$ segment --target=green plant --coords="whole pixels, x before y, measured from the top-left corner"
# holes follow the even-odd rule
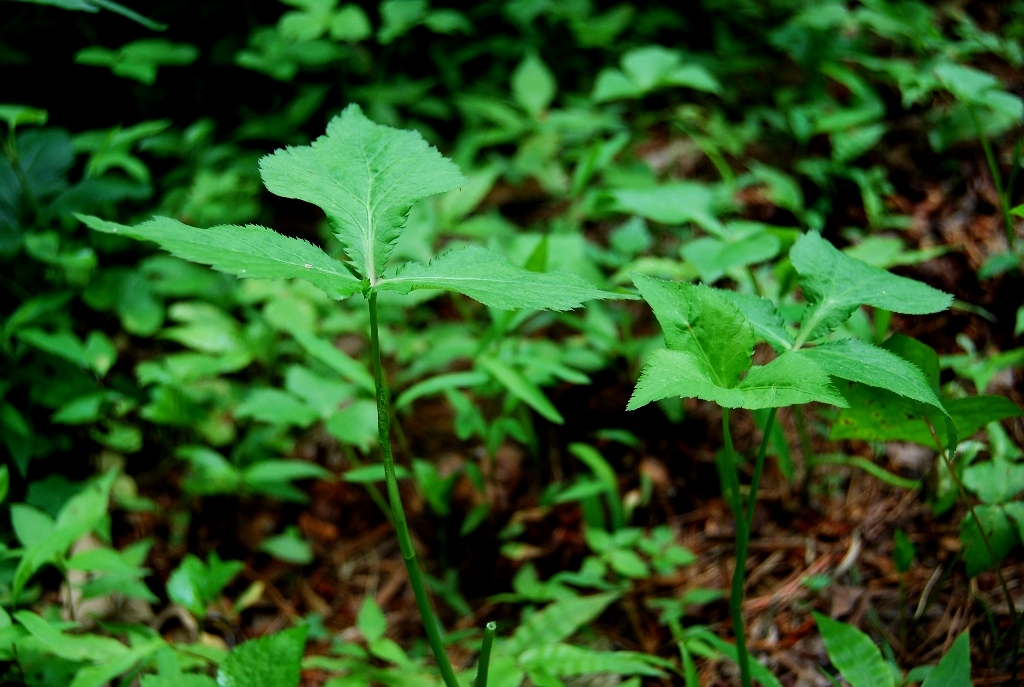
[[[386,266],[413,204],[424,197],[450,190],[466,181],[457,168],[414,133],[397,131],[370,122],[357,106],[350,106],[328,126],[328,133],[307,147],[285,149],[261,160],[261,169],[267,188],[278,195],[302,199],[321,206],[346,253],[347,261],[337,261],[308,243],[259,227],[220,226],[201,231],[164,217],[131,228],[90,217],[81,217],[92,229],[153,241],[176,255],[246,278],[302,278],[338,299],[361,292],[368,300],[371,350],[376,391],[378,433],[393,524],[431,647],[446,685],[456,687],[456,678],[444,650],[441,633],[433,616],[402,505],[392,454],[389,427],[390,404],[381,365],[377,301],[380,291],[407,293],[414,289],[431,288],[458,291],[492,307],[504,309],[570,309],[589,299],[619,297],[593,288],[578,277],[527,271],[514,266],[499,254],[473,246],[452,249],[425,265],[409,263],[388,274]]]
[[[774,305],[765,299],[716,290],[706,286],[663,282],[638,275],[633,278],[661,325],[667,347],[650,354],[627,409],[634,409],[668,396],[697,397],[721,405],[724,448],[716,457],[723,492],[736,521],[736,560],[730,604],[743,685],[752,684],[742,611],[746,555],[757,492],[774,415],[770,413],[756,460],[746,505],[741,494],[729,423],[730,408],[769,409],[815,401],[845,407],[848,403],[832,385],[833,378],[857,381],[923,403],[943,414],[947,413],[919,369],[888,351],[851,338],[822,343],[807,349],[805,344],[823,339],[864,303],[896,312],[923,313],[939,311],[949,306],[950,297],[925,285],[899,277],[846,256],[816,234],[803,235],[789,253],[806,302],[796,335],[790,333]],[[778,357],[766,365],[751,367],[752,348],[759,337],[778,351]],[[955,431],[950,430],[949,441],[955,446]]]

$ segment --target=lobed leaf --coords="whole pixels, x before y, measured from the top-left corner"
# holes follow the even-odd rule
[[[404,131],[377,124],[365,117],[358,105],[351,104],[328,124],[326,133],[307,146],[285,148],[261,159],[260,168],[264,184],[275,195],[308,201],[324,209],[336,237],[341,241],[356,270],[373,284],[381,274],[413,206],[420,199],[457,188],[467,181],[457,166],[444,157],[415,131]]]
[[[775,306],[771,301],[759,296],[728,290],[720,290],[721,295],[732,303],[747,319],[757,336],[763,339],[779,353],[791,349],[793,344],[792,337],[786,328],[785,322]]]
[[[234,649],[222,662],[217,673],[217,684],[221,687],[295,687],[299,684],[301,664],[308,626],[300,626],[282,632],[245,642]]]
[[[790,259],[799,276],[799,282],[808,305],[801,323],[800,342],[819,339],[846,320],[858,306],[864,304],[898,313],[911,314],[928,314],[947,309],[952,303],[952,296],[920,282],[898,276],[850,257],[837,249],[817,233],[809,233],[800,237],[790,252]]]
[[[217,270],[241,277],[269,279],[299,278],[310,282],[335,299],[345,298],[362,289],[362,282],[352,275],[342,262],[334,259],[307,241],[282,235],[270,229],[254,225],[239,226],[225,225],[204,229],[192,227],[167,217],[157,217],[141,224],[131,227],[89,216],[78,216],[86,225],[95,230],[153,242],[177,257],[211,266]]]
[[[543,310],[567,310],[579,307],[588,300],[631,298],[598,289],[575,274],[534,272],[515,266],[499,253],[477,246],[470,245],[446,251],[425,266],[415,263],[408,263],[393,277],[381,279],[377,284],[377,288],[407,293],[411,290],[427,288],[460,292],[488,306],[504,310],[530,309]]]

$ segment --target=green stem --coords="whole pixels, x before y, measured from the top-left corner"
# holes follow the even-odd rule
[[[730,608],[741,678],[742,687],[752,687],[751,675],[742,610],[744,592],[746,560],[749,543],[749,532],[743,506],[729,423],[729,409],[723,408],[722,420],[724,447],[719,467],[720,478],[723,482],[722,486],[733,512],[736,525],[736,550],[734,571],[730,599]]]
[[[1000,209],[1002,215],[1008,248],[1012,253],[1015,243],[1015,232],[1010,211],[1008,194],[1004,190],[1001,173],[990,143],[984,132],[974,107],[968,104],[967,108],[980,140],[998,198]]]
[[[382,371],[378,331],[377,302],[377,292],[371,292],[368,299],[370,319],[371,351],[376,390],[378,422],[378,433],[392,518],[400,549],[430,646],[433,652],[446,687],[460,687],[444,648],[442,637],[425,588],[403,507],[397,481],[390,440],[389,423],[389,403]]]
[[[802,408],[799,404],[794,407],[794,415],[800,441],[802,451],[804,458],[806,471],[805,482],[809,480],[814,458]]]
[[[746,509],[746,528],[748,535],[752,532],[757,493],[762,475],[767,449],[777,412],[777,408],[771,408],[764,427],[762,439],[758,452],[748,494]]]
[[[474,687],[486,687],[488,679],[489,665],[489,661],[497,624],[490,622],[485,625],[484,635],[478,662],[478,671],[474,683]]]

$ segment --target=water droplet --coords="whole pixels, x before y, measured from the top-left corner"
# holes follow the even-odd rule
[[[305,268],[310,269],[313,267],[311,264],[307,263],[304,266]]]

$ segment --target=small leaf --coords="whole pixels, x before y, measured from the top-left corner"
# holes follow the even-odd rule
[[[529,616],[515,631],[511,637],[497,646],[497,653],[508,656],[518,656],[528,649],[563,641],[583,626],[596,618],[620,595],[616,592],[611,592],[582,597],[577,597],[561,600],[551,604]]]
[[[898,313],[911,314],[928,314],[948,309],[952,301],[951,296],[919,282],[895,275],[845,255],[818,234],[813,232],[800,237],[790,252],[791,262],[798,273],[803,294],[809,305],[804,314],[801,326],[801,341],[812,341],[823,336],[847,319],[856,308],[864,304]]]
[[[244,565],[241,561],[222,561],[214,551],[208,555],[208,561],[205,565],[199,558],[191,554],[186,555],[179,566],[171,573],[167,583],[167,594],[170,599],[186,608],[199,618],[204,617],[208,604],[217,598],[225,586],[240,572]]]
[[[326,213],[335,234],[342,243],[355,269],[374,284],[381,275],[413,204],[423,198],[454,189],[467,181],[458,167],[425,142],[418,132],[399,130],[376,124],[364,116],[359,106],[351,104],[328,124],[327,133],[308,146],[285,148],[261,159],[260,166],[265,186],[276,195],[303,200],[318,205]]]
[[[894,534],[893,562],[897,570],[901,573],[906,572],[910,567],[916,555],[915,547],[902,529],[897,529]]]
[[[886,664],[878,647],[870,637],[854,627],[814,612],[814,616],[825,643],[831,661],[851,687],[895,687],[895,680],[892,672]]]
[[[221,687],[295,687],[299,684],[301,664],[308,626],[303,625],[275,634],[245,642],[234,649],[221,663],[217,673],[217,684]]]
[[[925,679],[921,687],[971,687],[972,683],[971,677],[970,632],[963,632],[957,638],[951,647]]]
[[[964,546],[963,554],[968,576],[973,577],[999,563],[1019,541],[1018,532],[1002,508],[995,505],[981,505],[974,508],[973,512],[977,514],[992,550],[991,555],[973,513],[968,513],[960,523],[960,539]]]
[[[599,290],[577,275],[566,273],[548,273],[534,272],[515,266],[499,253],[477,246],[470,245],[446,251],[425,266],[415,263],[408,263],[393,277],[381,279],[376,287],[406,293],[413,289],[431,288],[460,292],[488,306],[506,310],[530,309],[543,310],[567,310],[580,307],[586,301],[598,299],[622,299],[631,297]]]
[[[551,71],[535,53],[530,53],[519,65],[513,73],[511,79],[511,89],[513,97],[528,113],[535,117],[548,108],[554,98],[557,88],[557,84]]]
[[[345,298],[360,290],[362,284],[341,263],[306,241],[284,236],[270,229],[253,225],[239,226],[225,225],[204,229],[194,228],[167,217],[157,217],[134,227],[130,227],[88,216],[77,216],[89,227],[98,231],[123,235],[142,240],[152,241],[175,256],[210,266],[217,270],[241,277],[268,279],[300,278],[310,282],[335,299]]]
[[[357,617],[356,624],[369,644],[383,638],[387,628],[387,622],[385,616],[382,611],[371,596],[366,596]]]
[[[564,420],[558,411],[539,388],[527,379],[520,373],[499,360],[487,356],[483,356],[478,359],[478,364],[500,383],[514,396],[528,405],[544,418],[556,424],[564,424]]]

